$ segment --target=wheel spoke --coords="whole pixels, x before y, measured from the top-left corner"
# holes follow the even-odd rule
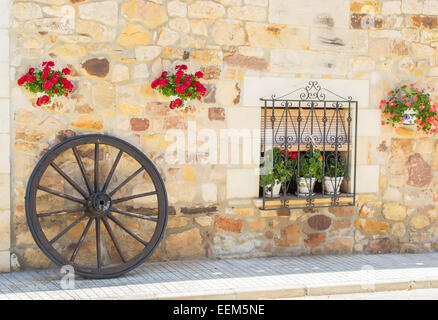
[[[89,220],[82,234],[70,259],[70,262],[73,262],[76,257],[77,254],[82,243],[85,238],[88,231],[91,226],[93,219],[94,218],[89,218]]]
[[[52,244],[56,241],[71,229],[86,217],[85,213],[84,215],[83,215],[77,219],[71,224],[63,230],[51,240],[50,239],[49,243]]]
[[[104,185],[102,189],[102,192],[106,192],[106,190],[110,182],[116,168],[120,160],[123,153],[123,152],[124,151],[120,150],[117,156],[109,173]]]
[[[86,201],[63,193],[43,186],[38,186],[38,190],[39,189],[46,192],[63,198],[76,202],[83,204],[86,204]]]
[[[67,209],[50,212],[40,213],[36,215],[39,217],[44,217],[53,215],[61,213],[69,213],[78,212],[82,211],[86,209],[86,207],[79,207],[81,208]]]
[[[127,201],[129,200],[152,195],[156,195],[158,193],[155,191],[151,192],[149,192],[125,197],[113,200],[112,202],[113,204]]]
[[[71,148],[72,149],[79,167],[80,169],[85,182],[89,193],[90,194],[92,193],[91,184],[87,175],[85,169],[84,165],[77,150],[75,146]]]
[[[129,234],[134,238],[141,243],[146,246],[148,245],[148,242],[147,242],[142,239],[137,235],[130,230],[125,226],[116,218],[112,215],[108,215],[109,218],[114,222],[121,228]]]
[[[97,261],[97,265],[98,269],[100,269],[102,264],[101,257],[101,246],[100,227],[100,218],[96,218],[95,220],[96,224],[96,245]]]
[[[151,221],[156,222],[158,221],[158,218],[155,218],[143,215],[140,214],[127,211],[118,209],[116,208],[111,208],[110,211],[115,212],[126,215]]]
[[[94,169],[94,188],[95,192],[99,192],[98,178],[99,172],[99,145],[97,142],[95,145],[95,150]]]
[[[120,248],[116,238],[106,218],[105,218],[101,220],[103,221],[103,223],[109,234],[115,246],[117,251],[123,262],[125,262],[127,261],[122,252]]]
[[[53,162],[51,162],[50,165],[73,187],[85,198],[89,197],[88,196],[77,183],[70,178],[60,167]]]
[[[125,180],[117,187],[112,191],[109,194],[110,198],[113,195],[121,188],[125,185],[136,176],[142,171],[145,169],[142,167],[140,167],[140,168]]]

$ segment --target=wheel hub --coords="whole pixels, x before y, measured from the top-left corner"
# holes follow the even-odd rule
[[[110,208],[112,203],[111,199],[108,194],[102,193],[96,193],[91,196],[91,197],[89,201],[89,207],[94,213],[101,214],[106,213],[108,212]]]

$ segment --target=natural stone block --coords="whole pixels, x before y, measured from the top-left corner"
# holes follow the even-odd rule
[[[33,3],[25,2],[17,2],[19,3],[15,3],[12,7],[12,13],[14,17],[15,18],[21,20],[27,20],[38,19],[43,17],[42,12],[40,6],[37,5]]]
[[[343,238],[339,238],[328,243],[324,248],[324,252],[332,254],[351,254],[353,249],[354,242],[354,238],[344,237]]]
[[[213,107],[208,109],[208,116],[210,120],[224,121],[225,119],[225,109],[223,108],[219,108]]]
[[[345,53],[317,52],[302,50],[273,49],[271,52],[271,71],[276,72],[286,72],[289,70],[293,70],[298,73],[303,73],[335,75],[345,75],[347,72],[347,60]]]
[[[181,213],[186,214],[206,214],[213,213],[217,211],[217,207],[215,206],[211,206],[205,207],[201,206],[199,207],[189,207],[191,208],[186,207],[182,207],[181,209]]]
[[[167,5],[167,9],[169,16],[186,17],[187,13],[187,4],[184,3],[184,2],[177,0],[173,0],[175,1],[170,1]]]
[[[0,273],[9,272],[10,272],[11,267],[9,266],[11,265],[10,260],[10,254],[9,250],[7,251],[1,251],[0,254]]]
[[[412,14],[418,14],[422,13],[423,9],[423,1],[421,0],[402,0],[401,9],[403,13]]]
[[[131,130],[134,131],[144,131],[148,129],[149,127],[149,120],[144,118],[133,118],[131,119],[130,120]]]
[[[114,67],[112,71],[111,80],[113,82],[121,82],[129,80],[130,76],[129,69],[127,66],[121,64],[119,64],[115,66]]]
[[[109,61],[105,58],[94,58],[87,60],[81,64],[81,65],[89,75],[95,76],[100,78],[104,78],[108,75],[109,71]]]
[[[225,217],[220,215],[219,214],[216,218],[215,223],[216,229],[231,232],[237,233],[241,233],[242,231],[243,223],[241,219],[237,219]]]
[[[195,182],[196,180],[196,174],[194,168],[191,166],[185,166],[187,167],[183,167],[181,171],[182,174],[182,178],[187,181]]]
[[[331,220],[328,216],[322,215],[314,215],[307,220],[308,225],[313,229],[318,231],[322,231],[328,229],[331,225]]]
[[[65,60],[66,58],[73,57],[82,57],[87,55],[86,49],[83,46],[75,44],[63,44],[65,45],[58,46],[51,49],[50,49],[49,53],[56,56],[61,57]]]
[[[190,219],[185,217],[170,217],[167,223],[166,229],[167,228],[172,229],[179,228],[183,228],[183,227],[187,226],[188,223]]]
[[[132,105],[128,103],[123,102],[120,106],[120,114],[126,115],[137,116],[141,115],[143,109],[140,107]]]
[[[304,27],[294,27],[284,24],[268,24],[252,22],[248,22],[246,25],[249,45],[253,47],[264,48],[302,49],[309,49],[309,29]]]
[[[374,220],[366,219],[357,219],[354,223],[354,227],[364,233],[371,234],[386,234],[387,230],[390,226],[387,222],[383,221]]]
[[[188,15],[190,18],[205,19],[210,19],[214,20],[223,17],[225,14],[225,8],[221,5],[212,1],[199,1],[189,5],[188,10]]]
[[[157,44],[161,46],[171,46],[175,44],[179,39],[180,37],[178,33],[178,32],[172,30],[167,28],[162,28],[160,33],[159,36]]]
[[[164,127],[162,127],[166,130],[171,129],[187,129],[187,123],[185,118],[180,116],[169,116],[171,117],[166,117],[164,120]]]
[[[416,143],[414,139],[408,139],[392,138],[391,141],[391,154],[395,156],[405,158],[403,157],[408,157],[414,153]]]
[[[382,2],[382,6],[381,13],[385,15],[396,14],[401,14],[401,1],[397,0],[393,0],[389,1],[386,1]]]
[[[240,89],[237,82],[225,81],[219,81],[216,85],[216,94],[215,99],[217,103],[221,106],[232,106],[238,104],[240,101]]]
[[[428,1],[424,1],[423,14],[430,15],[438,15],[438,1],[436,0],[426,0]]]
[[[433,178],[433,174],[431,166],[426,162],[420,154],[416,153],[416,154],[410,156],[407,161],[407,167],[409,176],[407,184],[416,187],[424,187],[428,186],[431,182]]]
[[[369,240],[368,244],[364,247],[364,249],[366,253],[377,254],[391,253],[391,252],[394,247],[394,243],[388,238],[381,238],[383,239],[379,239]]]
[[[341,220],[333,221],[333,227],[337,229],[343,229],[347,228],[351,226],[351,220],[349,219],[343,219]]]
[[[191,55],[194,61],[199,63],[202,64],[215,64],[222,63],[222,51],[218,50],[195,50],[197,51],[193,51]]]
[[[231,20],[218,20],[214,25],[212,31],[213,40],[214,40],[216,44],[223,45],[232,45],[237,46],[245,44],[245,34],[242,22]]]
[[[89,20],[93,20],[107,25],[116,26],[118,23],[118,6],[116,1],[105,1],[101,2],[88,3],[78,6],[79,16],[82,19]]]
[[[394,221],[402,221],[406,218],[407,210],[406,212],[406,207],[394,203],[392,204],[384,204],[383,209],[383,214],[386,219]]]
[[[411,25],[416,28],[432,29],[436,29],[438,26],[438,17],[434,16],[428,16],[412,15],[411,18]]]
[[[241,216],[253,216],[254,214],[254,208],[236,208],[233,210],[234,214]]]
[[[116,36],[116,32],[115,28],[109,27],[95,22],[78,20],[76,27],[76,32],[80,34],[89,36],[98,42],[109,42],[115,40]]]
[[[348,217],[353,216],[355,212],[355,208],[353,207],[329,207],[329,212],[333,214],[338,217]]]
[[[81,117],[72,119],[71,121],[71,125],[79,129],[88,130],[99,130],[103,129],[103,118],[100,116],[83,116]]]
[[[266,226],[266,222],[264,218],[258,218],[256,219],[250,220],[248,223],[248,225],[250,232],[257,232],[262,231],[264,230]]]
[[[310,233],[312,234],[308,234],[306,239],[304,240],[306,248],[307,247],[312,247],[317,246],[325,242],[326,238],[326,234],[324,233]]]
[[[202,238],[199,230],[194,228],[183,232],[169,235],[165,241],[165,246],[167,255],[171,259],[190,258],[202,256],[204,255],[204,250],[202,242]]]
[[[190,31],[191,26],[189,20],[185,18],[184,18],[176,17],[178,18],[174,18],[169,21],[169,28],[179,32],[181,33],[188,34]]]
[[[375,1],[365,0],[356,0],[358,1],[353,1],[350,5],[350,11],[352,12],[361,13],[374,14],[378,14],[380,11],[380,6],[379,2]]]
[[[424,215],[419,215],[414,217],[413,217],[410,222],[410,226],[418,230],[423,229],[426,227],[430,225],[430,218]]]
[[[247,69],[257,70],[261,71],[267,69],[268,65],[267,61],[263,58],[251,57],[244,56],[239,54],[235,54],[233,55],[225,56],[223,60],[226,64]]]
[[[166,7],[156,4],[150,1],[142,0],[132,0],[127,3],[123,3],[121,11],[123,17],[130,21],[139,22],[151,29],[155,29],[168,21],[167,11]]]
[[[152,38],[150,32],[147,30],[137,25],[131,24],[127,24],[126,28],[122,31],[121,35],[118,41],[119,44],[123,46],[143,45],[147,45],[150,42]]]
[[[358,52],[364,53],[368,53],[368,32],[363,30],[351,30],[328,28],[316,27],[312,29],[311,35],[310,50],[326,51],[324,50],[333,51]]]
[[[161,53],[162,52],[162,48],[158,46],[140,46],[135,48],[135,54],[136,60],[142,61],[144,60],[149,61],[153,60],[158,57]]]
[[[349,1],[341,0],[333,0],[329,1],[321,0],[310,0],[306,1],[298,0],[269,0],[269,13],[268,20],[272,23],[278,23],[291,24],[292,19],[294,25],[311,26],[318,26],[348,28],[349,6]]]
[[[379,183],[380,167],[376,165],[366,165],[368,166],[361,165],[356,166],[356,176],[357,186],[356,193],[373,193],[379,191]]]
[[[402,222],[398,222],[394,224],[391,229],[391,234],[394,236],[399,237],[403,237],[405,234],[406,230],[405,226]]]
[[[213,203],[217,202],[217,188],[216,184],[212,183],[206,183],[201,185],[201,192],[203,201],[208,202],[213,202]]]
[[[208,227],[212,225],[213,223],[213,218],[209,216],[201,216],[203,217],[199,217],[195,218],[195,222],[202,227]]]
[[[301,234],[300,225],[296,224],[289,226],[281,230],[281,238],[279,239],[275,239],[275,242],[277,246],[286,247],[299,245],[301,242]]]
[[[191,26],[191,30],[194,35],[205,36],[203,37],[208,37],[208,31],[207,24],[202,20],[193,20],[191,21],[190,22]]]
[[[266,19],[267,14],[266,9],[261,7],[255,6],[243,6],[241,7],[236,6],[228,8],[228,17],[232,19],[240,20],[253,21],[265,21]]]
[[[168,194],[169,202],[172,204],[179,202],[192,203],[196,195],[196,187],[193,183],[189,183],[186,181],[172,181],[172,183],[167,183],[166,187]],[[158,145],[155,150],[160,149]],[[154,143],[158,144],[161,142],[156,142]]]

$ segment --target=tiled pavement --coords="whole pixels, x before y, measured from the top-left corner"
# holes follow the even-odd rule
[[[0,274],[0,299],[249,299],[293,297],[336,294],[396,290],[402,290],[410,288],[438,288],[438,252],[425,254],[405,254],[283,257],[219,260],[196,260],[146,263],[132,272],[118,278],[101,280],[93,280],[78,278],[74,281],[75,289],[61,290],[61,276],[60,269],[38,270]]]

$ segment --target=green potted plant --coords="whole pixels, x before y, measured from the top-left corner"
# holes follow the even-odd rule
[[[422,130],[427,134],[438,132],[438,120],[437,107],[432,104],[432,99],[429,93],[426,93],[424,89],[416,88],[414,84],[409,85],[411,86],[404,85],[396,88],[390,91],[385,100],[381,100],[380,107],[382,111],[382,125],[389,124],[393,126],[399,123],[405,125],[417,125],[417,129],[418,131]]]
[[[327,162],[325,166],[325,171],[323,180],[324,182],[324,193],[331,195],[335,194],[339,194],[341,184],[342,184],[344,177],[346,173],[346,169],[345,165],[343,161],[339,159],[336,164],[336,159],[332,157],[328,157]]]
[[[319,149],[314,149],[313,152],[308,152],[299,157],[299,173],[298,170],[298,166],[293,166],[297,169],[295,173],[297,184],[297,195],[304,196],[313,195],[313,191],[316,181],[321,182],[322,174],[323,162],[323,158]]]
[[[261,164],[261,168],[264,168],[264,164],[272,161],[272,170],[260,176],[260,187],[266,186],[266,192],[272,193],[272,196],[279,196],[282,184],[288,181],[292,178],[293,174],[292,167],[292,160],[296,157],[296,153],[292,153],[287,150],[287,155],[285,158],[285,151],[275,146],[271,152],[266,152],[265,157],[265,163]]]

